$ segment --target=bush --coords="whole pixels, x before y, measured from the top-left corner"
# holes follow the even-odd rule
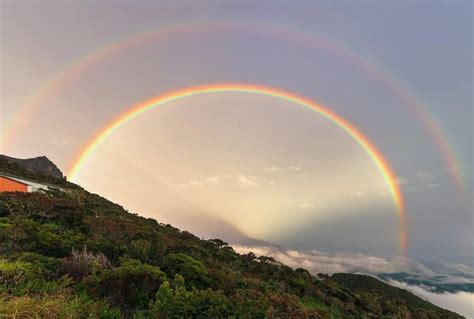
[[[210,278],[209,274],[207,270],[201,262],[197,260],[192,257],[185,254],[180,253],[178,254],[170,254],[165,257],[163,263],[163,270],[171,277],[176,276],[174,275],[179,274],[183,276],[188,289],[193,287],[199,289],[208,288],[210,283]]]
[[[169,282],[165,281],[156,294],[156,298],[155,302],[151,304],[150,311],[153,316],[161,318],[227,318],[236,315],[236,309],[227,297],[220,291],[215,291],[210,289],[202,290],[198,290],[193,287],[191,291],[185,290],[184,281],[178,274],[175,278],[175,289],[171,288]]]
[[[153,299],[160,286],[166,279],[166,275],[157,267],[148,264],[144,264],[137,260],[131,259],[123,259],[119,267],[108,269],[103,269],[94,274],[92,274],[85,279],[87,284],[90,289],[91,293],[100,297],[109,297],[113,303],[125,310],[135,308],[146,308],[150,300]]]
[[[110,266],[110,262],[104,254],[100,253],[94,253],[89,251],[85,248],[82,250],[72,250],[71,256],[63,259],[61,264],[60,271],[63,274],[67,274],[76,279],[80,279],[100,269],[105,268]]]

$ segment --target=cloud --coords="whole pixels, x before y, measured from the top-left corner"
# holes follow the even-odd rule
[[[196,180],[191,180],[189,183],[190,186],[195,186],[200,187],[204,185],[204,183],[200,181]]]
[[[400,187],[403,187],[404,192],[410,193],[414,192],[423,191],[428,189],[439,188],[441,184],[433,182],[438,178],[434,174],[427,171],[422,170],[417,172],[416,176],[414,181],[409,183],[406,179],[401,177],[397,177],[396,182]]]
[[[401,185],[406,185],[408,184],[408,180],[402,177],[397,177],[395,181],[398,185],[403,186]]]
[[[248,176],[240,174],[238,175],[236,175],[235,179],[236,185],[237,187],[245,189],[257,187],[259,186],[255,177],[251,176]]]
[[[204,179],[204,181],[208,184],[214,185],[218,185],[221,184],[221,178],[218,176],[211,176]]]
[[[281,262],[295,268],[301,267],[306,269],[315,274],[321,272],[331,274],[339,272],[364,273],[367,274],[390,273],[404,272],[422,274],[425,276],[436,276],[434,272],[420,263],[403,256],[396,256],[388,258],[377,257],[359,253],[328,253],[315,250],[305,251],[283,249],[273,246],[246,246],[235,244],[234,247],[237,252],[242,253],[253,252],[257,255],[264,255],[273,257]]]
[[[267,172],[273,173],[276,172],[281,172],[286,170],[286,169],[279,167],[274,166],[270,167],[266,167],[263,169]]]
[[[308,174],[296,174],[295,176],[302,179],[306,179],[310,177],[310,175]]]
[[[216,175],[205,177],[201,179],[193,179],[185,183],[175,184],[174,183],[173,187],[183,189],[189,189],[194,187],[217,186],[233,185],[239,188],[246,189],[265,186],[273,187],[276,186],[276,182],[262,179],[250,175],[244,174],[225,174],[223,175]]]
[[[58,146],[66,146],[70,145],[70,143],[69,141],[62,138],[55,137],[51,137],[50,142],[51,145]]]
[[[468,318],[474,319],[474,293],[460,291],[455,293],[435,293],[421,286],[417,285],[410,285],[406,283],[392,280],[388,282],[388,283],[394,286],[410,291],[416,295],[435,304],[439,306],[456,312]]]
[[[424,184],[428,184],[434,180],[435,179],[435,175],[427,171],[418,171],[416,174],[417,179],[419,183]]]
[[[287,172],[290,171],[300,171],[301,169],[301,167],[297,166],[291,166],[284,168],[285,167],[272,166],[270,167],[265,167],[264,170],[269,173]]]
[[[298,205],[299,207],[305,209],[305,210],[312,209],[316,207],[314,203],[310,202],[303,202]]]

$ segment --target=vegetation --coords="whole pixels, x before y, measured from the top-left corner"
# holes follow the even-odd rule
[[[243,255],[238,254],[226,243],[220,240],[203,240],[187,232],[129,213],[120,206],[73,185],[68,192],[55,191],[39,193],[0,193],[0,317],[31,318],[382,318],[460,318],[460,316],[435,306],[403,290],[392,287],[370,277],[345,274],[314,276],[304,269],[292,269],[269,257],[258,257],[251,253]]]

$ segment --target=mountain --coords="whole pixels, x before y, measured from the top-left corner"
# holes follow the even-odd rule
[[[390,286],[372,277],[351,274],[313,275],[303,269],[293,269],[278,262],[270,257],[236,253],[231,246],[219,239],[203,240],[185,231],[128,212],[122,207],[98,195],[90,193],[78,186],[42,173],[35,176],[31,171],[22,166],[0,159],[0,171],[24,177],[40,179],[49,178],[50,182],[60,183],[65,191],[54,189],[45,192],[29,193],[0,193],[0,317],[79,318],[344,318],[463,318],[456,314],[438,307],[404,290]]]
[[[50,176],[57,179],[63,179],[65,178],[63,174],[59,168],[51,161],[47,157],[43,156],[33,158],[25,159],[20,159],[11,157],[4,155],[0,155],[0,160],[4,160],[10,163],[16,164],[30,172],[34,174],[38,174],[43,175]]]

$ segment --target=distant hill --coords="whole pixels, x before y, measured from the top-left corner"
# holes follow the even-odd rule
[[[258,257],[251,253],[243,255],[236,253],[231,246],[219,239],[203,240],[188,232],[128,212],[122,207],[64,180],[40,173],[36,174],[16,163],[0,158],[0,171],[8,169],[10,174],[38,180],[45,179],[58,183],[66,183],[71,191],[63,192],[54,189],[41,193],[0,193],[0,317],[15,318],[238,318],[463,318],[454,313],[436,306],[404,290],[390,286],[372,277],[349,274],[322,275],[314,276],[304,269],[293,269],[265,256]]]

